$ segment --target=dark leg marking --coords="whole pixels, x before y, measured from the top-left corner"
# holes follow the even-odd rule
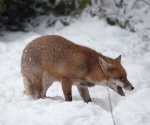
[[[90,102],[92,102],[91,98],[90,98],[87,103]]]
[[[68,94],[68,97],[69,101],[72,101],[72,95],[70,91]]]

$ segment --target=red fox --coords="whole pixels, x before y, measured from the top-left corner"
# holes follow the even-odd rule
[[[70,41],[60,36],[54,35],[48,35],[37,38],[29,43],[25,48],[22,55],[21,64],[21,70],[23,77],[24,84],[25,90],[25,94],[28,95],[37,94],[38,99],[46,97],[46,92],[51,85],[55,81],[60,81],[62,86],[63,94],[64,92],[65,101],[72,101],[72,85],[76,85],[80,94],[80,95],[85,102],[89,102],[91,100],[88,88],[95,85],[100,85],[107,86],[122,96],[126,96],[125,95],[122,89],[123,88],[130,91],[134,89],[134,88],[128,80],[127,78],[127,74],[125,70],[121,64],[121,55],[115,59],[110,58],[103,55],[87,47],[77,45]]]

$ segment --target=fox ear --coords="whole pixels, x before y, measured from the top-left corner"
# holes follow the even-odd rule
[[[102,69],[108,69],[110,65],[111,64],[108,64],[105,60],[100,57],[99,58],[99,62]]]
[[[121,55],[116,58],[114,59],[117,61],[120,63],[121,63]]]

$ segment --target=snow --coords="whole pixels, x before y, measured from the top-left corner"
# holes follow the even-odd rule
[[[66,27],[62,26],[59,21],[53,28],[45,28],[45,22],[40,26],[36,28],[34,32],[30,32],[24,33],[23,32],[9,33],[0,39],[0,111],[0,125],[72,125],[113,125],[109,105],[107,87],[97,86],[90,88],[90,94],[93,101],[87,104],[83,102],[75,86],[73,88],[73,102],[65,102],[64,99],[62,90],[59,82],[55,82],[49,89],[47,93],[47,97],[44,99],[38,99],[26,96],[23,94],[24,89],[22,76],[20,70],[20,63],[22,52],[25,46],[32,40],[42,35],[53,34],[60,35],[78,44],[86,46],[91,48],[105,55],[110,57],[115,58],[119,55],[122,55],[122,64],[125,68],[128,74],[128,78],[130,82],[131,82],[135,89],[132,92],[126,91],[126,96],[122,97],[113,91],[109,89],[113,110],[116,125],[150,125],[150,97],[149,99],[150,90],[150,41],[144,41],[142,37],[137,33],[133,33],[115,26],[109,26],[105,21],[95,17],[84,16],[84,18],[81,18],[70,25]]]

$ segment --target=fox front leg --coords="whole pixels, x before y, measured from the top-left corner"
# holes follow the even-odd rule
[[[72,88],[72,83],[70,79],[69,78],[65,78],[65,77],[61,79],[62,86],[63,94],[64,92],[65,101],[72,101],[72,92],[71,94]]]
[[[77,87],[80,94],[80,95],[84,101],[84,102],[88,102],[86,103],[91,102],[90,94],[89,93],[88,87],[83,87],[79,85]]]

